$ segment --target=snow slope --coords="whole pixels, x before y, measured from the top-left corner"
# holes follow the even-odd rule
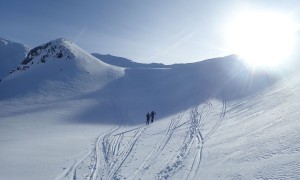
[[[78,113],[72,120],[76,122],[107,123],[140,124],[144,114],[152,109],[156,110],[162,117],[166,117],[178,112],[194,106],[212,97],[219,98],[234,99],[254,93],[267,87],[276,81],[276,77],[265,72],[258,71],[254,73],[241,61],[235,56],[222,57],[196,63],[167,66],[164,68],[138,67],[126,68],[110,65],[98,60],[73,43],[64,39],[58,39],[32,49],[28,54],[26,58],[19,66],[12,70],[10,75],[3,79],[2,83],[0,83],[0,99],[21,98],[35,99],[40,101],[51,100],[58,100],[74,98],[80,99],[82,98],[93,99],[96,103],[91,107],[86,109]],[[31,97],[35,94],[35,98]]]
[[[92,53],[93,56],[106,63],[117,66],[121,67],[130,68],[165,68],[169,66],[167,65],[156,63],[146,64],[142,63],[138,63],[133,61],[126,58],[114,56],[107,54],[109,55],[104,55],[96,53]]]
[[[159,113],[161,117],[167,117],[177,112],[185,110],[207,100],[213,97],[220,99],[226,98],[231,100],[246,96],[260,91],[276,82],[278,79],[277,75],[262,71],[258,71],[254,72],[235,56],[229,56],[227,57],[217,58],[196,63],[171,65],[167,68],[126,68],[124,76],[112,82],[99,91],[89,95],[98,99],[105,99],[110,98],[108,102],[103,106],[97,106],[89,111],[85,112],[82,116],[90,115],[92,122],[99,121],[99,117],[103,117],[104,112],[113,111],[116,117],[107,116],[103,119],[122,119],[122,123],[141,124],[141,119],[147,111],[155,110]],[[92,119],[91,114],[95,114]]]
[[[148,126],[144,125],[131,127],[117,126],[99,135],[89,151],[79,157],[60,174],[56,179],[300,179],[300,149],[299,132],[300,126],[297,120],[299,116],[299,95],[300,81],[298,77],[292,77],[259,94],[233,101],[211,99],[194,107],[159,120]]]
[[[7,179],[129,179],[241,179],[299,179],[300,158],[299,125],[298,121],[299,113],[299,95],[300,82],[299,77],[294,77],[282,82],[262,93],[231,102],[211,99],[194,107],[165,118],[159,118],[152,124],[148,126],[142,125],[132,126],[70,123],[64,120],[82,109],[89,107],[90,102],[84,99],[80,100],[61,101],[56,103],[25,104],[20,100],[1,102],[1,134],[0,138],[1,148],[0,153],[1,159],[1,178]]]
[[[29,48],[23,45],[24,44],[17,43],[0,38],[0,79],[1,79],[8,75],[11,70],[22,62],[22,60],[24,60],[26,56],[29,51]]]
[[[58,39],[37,47],[31,50],[21,64],[11,71],[9,76],[5,77],[0,85],[1,87],[1,92],[0,99],[4,99],[18,97],[26,97],[30,94],[35,94],[43,97],[44,98],[69,98],[77,94],[93,92],[101,88],[114,79],[121,77],[124,73],[123,69],[103,63],[92,56],[70,41],[63,39]]]
[[[300,179],[300,172],[300,125],[298,121],[299,114],[300,82],[299,74],[290,74],[280,78],[275,74],[264,71],[254,72],[241,62],[234,56],[213,59],[198,63],[174,65],[167,68],[122,68],[106,64],[93,57],[71,42],[63,39],[57,39],[32,50],[22,64],[0,83],[0,179]],[[157,112],[154,124],[144,125],[146,112],[153,110]]]

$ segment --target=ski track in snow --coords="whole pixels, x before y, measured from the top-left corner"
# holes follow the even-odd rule
[[[209,132],[204,136],[200,129],[204,126],[204,122],[208,116],[212,108],[212,104],[209,102],[204,103],[194,108],[190,113],[189,129],[186,134],[182,144],[178,151],[178,153],[172,156],[170,160],[167,164],[165,168],[160,171],[156,176],[156,179],[169,179],[179,171],[183,169],[183,167],[188,163],[184,163],[188,156],[194,156],[193,161],[188,169],[184,174],[184,177],[179,177],[182,179],[194,179],[198,171],[202,158],[202,154],[204,146],[204,142],[215,132],[220,125],[225,116],[226,110],[226,100],[223,100],[223,104],[221,113],[219,119]]]
[[[205,136],[204,139],[205,141],[209,139],[212,134],[214,134],[214,133],[220,125],[222,122],[225,116],[226,112],[226,107],[227,109],[226,104],[226,99],[223,99],[223,104],[222,109],[219,120],[213,127]]]
[[[61,175],[56,178],[57,180],[62,179],[74,179],[72,180],[79,179],[93,179],[93,180],[97,178],[99,172],[102,173],[102,167],[106,166],[102,163],[106,161],[103,160],[107,158],[107,157],[106,153],[100,149],[100,147],[104,140],[112,133],[118,130],[121,127],[117,127],[113,128],[107,132],[100,135],[96,140],[95,144],[94,144],[92,149],[90,150],[80,158],[78,159],[80,160],[74,162],[73,165],[66,169]],[[87,166],[87,170],[83,172],[81,172],[83,168],[86,164]],[[80,178],[78,175],[76,174],[80,174]]]
[[[184,159],[188,156],[188,154],[191,150],[192,147],[196,140],[198,151],[196,157],[194,157],[194,161],[192,166],[189,171],[190,173],[195,172],[195,174],[198,168],[196,164],[200,164],[201,159],[203,138],[201,133],[200,131],[200,127],[202,123],[203,118],[201,117],[206,106],[210,107],[209,103],[208,105],[204,105],[200,111],[200,106],[194,108],[190,113],[190,122],[189,129],[186,134],[183,142],[177,154],[174,154],[173,156],[167,164],[167,166],[163,169],[156,175],[156,179],[167,179],[169,178],[178,171],[182,168]],[[185,175],[188,176],[192,176],[189,174]],[[207,111],[206,116],[209,112]]]
[[[226,100],[223,100],[223,104],[219,119],[207,133],[203,134],[202,130],[204,123],[211,111],[213,105],[209,102],[206,102],[190,110],[188,121],[178,125],[182,118],[187,113],[185,112],[179,114],[172,118],[170,123],[164,134],[156,144],[153,149],[145,159],[138,169],[129,176],[128,179],[142,179],[144,174],[149,170],[151,166],[155,164],[161,153],[166,147],[177,129],[182,126],[188,126],[188,129],[179,148],[174,154],[170,154],[170,157],[168,161],[155,176],[156,179],[169,179],[179,173],[177,172],[184,170],[182,179],[194,179],[198,171],[202,158],[202,154],[205,142],[213,135],[224,119],[226,111]],[[136,144],[137,141],[149,126],[142,126],[129,130],[121,132],[117,132],[122,126],[118,126],[100,135],[96,140],[91,150],[85,152],[78,161],[74,160],[74,163],[61,174],[57,179],[87,179],[91,180],[102,179],[118,179],[118,175],[124,162],[132,152],[132,150]],[[124,138],[124,134],[130,134],[129,139]],[[192,157],[190,162],[185,163],[188,159],[188,157]]]
[[[94,155],[96,162],[96,163],[93,168],[93,172],[89,179],[97,180],[98,176],[105,176],[108,168],[107,165],[108,160],[109,162],[109,152],[107,148],[107,146],[109,147],[107,142],[107,138],[114,132],[118,130],[121,127],[119,126],[104,134],[98,137],[96,145],[94,149]],[[101,147],[103,148],[100,148]]]
[[[131,153],[134,146],[137,141],[141,136],[142,133],[150,126],[144,126],[139,128],[135,131],[133,136],[124,147],[125,148],[121,148],[121,150],[114,154],[116,155],[112,157],[113,161],[110,161],[109,164],[108,174],[107,179],[116,179],[115,177],[120,168],[130,153]],[[118,147],[120,143],[117,143],[117,145]],[[122,134],[121,134],[117,136],[124,135]],[[104,179],[106,179],[105,177]]]
[[[131,179],[141,179],[143,175],[143,173],[145,173],[155,161],[158,157],[159,155],[166,146],[171,138],[171,137],[175,130],[182,117],[185,114],[179,114],[179,115],[174,117],[171,121],[169,126],[167,129],[165,134],[164,135],[158,142],[155,146],[152,151],[147,157],[143,163],[136,172],[135,172],[128,178]]]
[[[56,180],[64,179],[68,178],[69,179],[76,179],[76,169],[78,169],[78,168],[82,163],[84,161],[89,157],[92,152],[92,150],[91,152],[90,150],[85,153],[84,154],[78,161],[75,160],[73,164],[69,167],[65,169],[65,170],[61,175],[56,178]]]
[[[123,147],[121,144],[123,140],[124,134],[130,132],[129,130],[125,132],[112,135],[113,133],[118,131],[122,126],[119,126],[112,129],[107,132],[102,134],[97,138],[93,148],[86,153],[77,161],[76,161],[68,168],[58,177],[55,179],[73,179],[71,180],[80,179],[87,179],[91,180],[102,179],[116,179],[115,177],[118,171],[128,156],[131,152],[135,144],[141,135],[149,126],[143,126],[134,129],[134,134]],[[87,166],[88,170],[84,170],[84,166]]]

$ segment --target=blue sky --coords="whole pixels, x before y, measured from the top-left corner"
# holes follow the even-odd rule
[[[23,43],[30,47],[34,47],[54,39],[62,37],[70,40],[76,43],[81,47],[91,53],[111,54],[132,59],[136,61],[148,63],[153,62],[159,62],[167,64],[190,62],[231,54],[226,47],[226,38],[224,34],[224,30],[227,24],[245,9],[253,9],[272,10],[292,14],[298,20],[300,3],[296,0],[283,1],[275,0],[262,1],[256,0],[247,1],[217,0],[204,1],[198,0],[82,0],[1,0],[0,5],[0,37],[10,40]]]

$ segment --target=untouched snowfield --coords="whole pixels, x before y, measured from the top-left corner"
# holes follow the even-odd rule
[[[172,90],[161,88],[159,93],[156,88],[150,89],[157,93],[165,94],[173,92],[177,96],[184,92],[191,92],[186,101],[179,98],[182,104],[175,100],[168,103],[174,103],[175,110],[166,109],[162,110],[158,104],[168,105],[162,97],[149,105],[142,105],[137,111],[142,111],[139,120],[129,118],[137,117],[138,113],[128,115],[123,118],[118,110],[127,106],[128,110],[134,109],[137,102],[126,103],[122,100],[135,99],[139,102],[143,102],[143,89],[130,92],[130,88],[144,87],[139,80],[151,77],[138,70],[126,70],[100,62],[83,52],[79,47],[65,40],[58,40],[53,42],[64,51],[63,55],[74,55],[74,60],[61,59],[56,56],[57,51],[44,63],[39,64],[39,60],[49,49],[38,50],[39,54],[29,62],[33,67],[26,67],[24,71],[16,72],[0,83],[1,98],[0,105],[0,179],[128,179],[300,179],[300,125],[298,121],[300,116],[300,74],[293,74],[264,89],[243,97],[229,99],[217,97],[202,99],[198,97],[197,91],[184,90],[184,86],[177,89],[173,86],[169,86]],[[154,123],[145,126],[145,114],[153,109],[157,112]],[[177,77],[178,71],[165,70],[158,70],[171,72],[170,77],[182,78],[181,82],[188,81],[185,76]],[[123,104],[107,112],[101,111],[102,104],[110,106],[104,110],[109,110],[117,102]],[[108,85],[121,79],[125,82],[131,82],[124,86]],[[105,117],[111,118],[110,114],[120,121],[93,121]],[[115,93],[119,87],[127,97],[123,97]],[[104,96],[110,97],[109,101],[104,101]],[[194,97],[195,101],[189,101],[189,97]],[[111,87],[103,92],[104,87]],[[21,68],[29,65],[23,64]],[[157,87],[163,84],[157,83]],[[174,84],[171,80],[169,85]]]

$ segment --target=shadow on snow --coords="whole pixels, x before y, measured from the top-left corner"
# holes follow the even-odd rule
[[[83,122],[92,123],[110,123],[133,124],[141,124],[145,123],[145,114],[153,110],[157,112],[157,117],[162,118],[186,109],[197,105],[211,98],[224,99],[228,101],[238,99],[261,91],[275,83],[280,78],[276,75],[260,70],[255,71],[245,65],[242,61],[238,60],[236,56],[233,55],[222,58],[217,58],[195,63],[173,65],[168,68],[160,68],[155,69],[139,68],[127,69],[125,75],[109,84],[103,89],[86,95],[85,98],[95,98],[99,103],[76,117],[77,121],[81,122],[86,117],[90,117]]]

